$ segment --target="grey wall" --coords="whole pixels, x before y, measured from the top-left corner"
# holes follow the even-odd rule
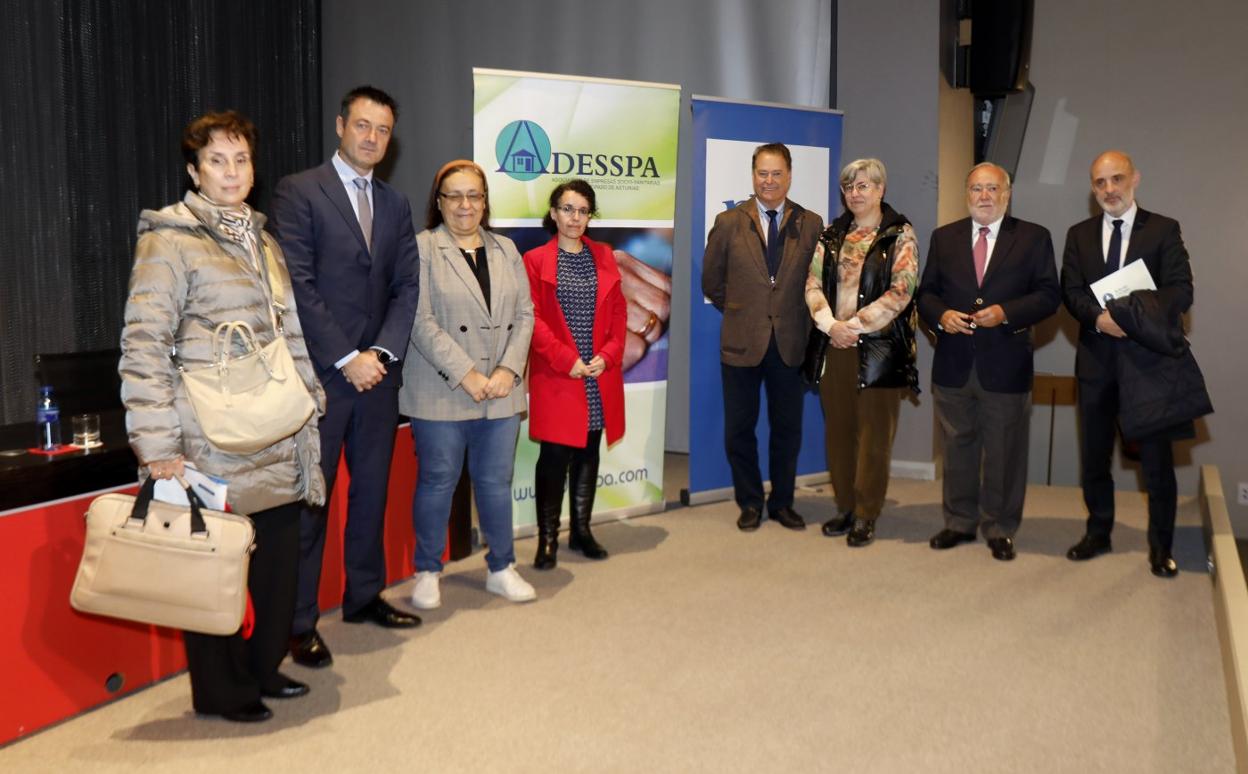
[[[687,229],[691,183],[689,94],[699,94],[828,108],[834,0],[775,0],[765,4],[747,0],[632,0],[626,3],[596,3],[585,0],[465,0],[461,2],[380,0],[365,5],[345,0],[323,0],[323,79],[326,109],[332,113],[340,95],[359,83],[370,82],[394,95],[402,108],[386,178],[410,196],[415,211],[423,212],[431,176],[444,161],[472,155],[472,67],[482,67],[672,83],[683,86],[670,347],[667,449],[688,450],[689,233]],[[325,148],[337,148],[332,114],[325,119]]]
[[[1248,276],[1240,224],[1248,211],[1248,155],[1243,128],[1248,117],[1248,78],[1242,36],[1248,25],[1248,3],[1204,0],[1179,5],[1166,0],[1037,0],[1030,75],[1037,91],[1013,192],[1012,213],[1044,225],[1052,231],[1059,260],[1068,226],[1096,212],[1088,188],[1088,166],[1105,149],[1120,148],[1132,153],[1143,177],[1137,195],[1140,205],[1180,220],[1196,277],[1196,302],[1190,317],[1190,338],[1205,373],[1217,413],[1201,424],[1199,440],[1179,446],[1181,492],[1195,493],[1198,464],[1217,463],[1233,503],[1237,483],[1248,479],[1243,439],[1248,438],[1248,412],[1244,407],[1246,317],[1243,298]],[[938,156],[936,125],[938,9],[919,10],[899,0],[840,4],[838,23],[838,106],[846,111],[846,156],[879,155],[890,168],[889,201],[912,217],[924,247],[933,223]],[[1073,374],[1075,326],[1064,310],[1039,332],[1037,370]],[[904,416],[893,455],[898,459],[932,459],[932,417],[927,394]],[[1078,484],[1077,426],[1073,409],[1058,407],[1055,418],[1054,484]],[[1037,408],[1031,428],[1031,480],[1043,482],[1048,445],[1049,409]],[[1118,466],[1119,489],[1141,488],[1134,468]],[[1248,529],[1248,508],[1231,505],[1238,530]],[[930,347],[920,342],[920,367],[927,381]],[[948,170],[939,185],[961,189],[964,171],[951,180]],[[965,137],[939,136],[941,146],[962,145]],[[862,35],[862,30],[887,30],[884,34]]]
[[[1203,368],[1217,413],[1204,422],[1202,439],[1181,448],[1180,488],[1185,493],[1195,493],[1198,463],[1217,463],[1233,503],[1235,482],[1248,480],[1248,464],[1243,451],[1248,432],[1248,412],[1244,409],[1245,339],[1244,289],[1248,288],[1248,269],[1240,226],[1248,210],[1248,194],[1244,189],[1248,157],[1243,127],[1248,119],[1248,57],[1244,55],[1243,34],[1248,28],[1248,3],[1202,0],[1179,4],[1164,0],[1104,0],[1095,4],[1072,0],[1038,0],[1030,72],[1037,91],[1013,194],[1014,213],[1049,226],[1060,254],[1067,226],[1096,212],[1088,187],[1088,165],[1104,149],[1119,148],[1132,154],[1143,178],[1136,196],[1141,206],[1179,219],[1195,276],[1195,303],[1190,318],[1190,341]],[[1050,342],[1036,353],[1039,369],[1073,374],[1075,327],[1064,312]],[[1057,461],[1064,483],[1077,481],[1076,426],[1072,410],[1058,413]],[[1232,505],[1232,517],[1241,531],[1248,526],[1248,508]],[[1117,475],[1119,488],[1136,488],[1134,475]]]

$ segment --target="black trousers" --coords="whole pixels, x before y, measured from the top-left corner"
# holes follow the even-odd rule
[[[573,498],[577,496],[577,485],[586,476],[593,480],[582,485],[582,489],[587,487],[591,494],[596,487],[597,472],[599,461],[602,429],[588,431],[586,446],[582,448],[564,445],[548,441],[541,441],[539,455],[535,470],[535,484],[543,493],[538,504],[540,521],[542,505],[558,503],[561,507],[563,492],[571,477],[573,481]],[[592,498],[589,503],[592,510]]]
[[[191,682],[193,707],[197,712],[215,714],[237,710],[259,699],[261,688],[279,689],[278,668],[287,651],[298,576],[300,518],[304,503],[296,502],[251,514],[256,532],[256,548],[249,562],[248,588],[255,614],[255,625],[251,638],[244,640],[240,633],[224,636],[184,632],[183,636]]]
[[[1111,469],[1117,426],[1118,402],[1118,385],[1116,380],[1092,381],[1080,379],[1079,384],[1079,404],[1082,428],[1082,486],[1085,504],[1089,512],[1086,531],[1092,536],[1109,537],[1114,525],[1114,485]],[[1141,467],[1148,498],[1148,538],[1150,549],[1157,551],[1171,551],[1177,507],[1177,485],[1174,470],[1172,441],[1168,438],[1139,441]]]
[[[766,392],[769,432],[769,476],[772,487],[766,506],[770,512],[793,505],[797,462],[801,444],[804,391],[800,366],[786,366],[780,355],[773,335],[763,361],[758,366],[740,367],[721,364],[725,418],[725,447],[732,475],[735,499],[739,507],[764,508],[764,494],[755,429],[760,411],[760,387]]]
[[[320,420],[321,464],[325,479],[327,498],[333,491],[340,454],[344,451],[350,477],[347,516],[343,539],[344,565],[346,580],[342,606],[343,615],[354,613],[369,603],[385,588],[384,521],[391,463],[398,419],[397,390],[384,384],[361,393],[343,391],[340,383],[327,396],[327,412]],[[298,593],[291,633],[298,635],[314,630],[319,617],[319,592],[328,518],[327,506],[305,509],[302,519]]]

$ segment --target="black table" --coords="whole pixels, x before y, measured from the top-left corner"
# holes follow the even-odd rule
[[[25,450],[35,445],[38,438],[38,428],[34,422],[0,426],[0,512],[7,510],[137,482],[138,463],[128,443],[124,422],[124,410],[100,412],[102,447],[86,450],[78,450],[52,456],[34,454]],[[65,439],[69,439],[68,416],[61,425]]]

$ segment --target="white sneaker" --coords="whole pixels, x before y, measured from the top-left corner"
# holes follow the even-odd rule
[[[524,602],[536,599],[535,589],[521,577],[512,564],[497,572],[490,572],[487,577],[486,590],[513,602]]]
[[[441,603],[438,572],[421,571],[417,575],[416,583],[412,592],[410,602],[416,609],[429,610],[439,608]]]

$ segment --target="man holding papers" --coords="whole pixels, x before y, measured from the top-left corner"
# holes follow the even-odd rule
[[[1064,304],[1081,326],[1076,361],[1082,431],[1082,486],[1088,517],[1086,535],[1066,553],[1070,560],[1087,560],[1111,550],[1110,536],[1114,519],[1114,486],[1111,470],[1119,400],[1117,360],[1127,339],[1091,288],[1092,284],[1137,261],[1143,263],[1158,291],[1165,294],[1179,310],[1186,312],[1192,303],[1193,287],[1188,255],[1176,220],[1140,209],[1133,198],[1141,177],[1127,153],[1107,150],[1093,162],[1090,175],[1093,194],[1104,213],[1070,227],[1064,251],[1061,279]],[[1171,555],[1177,496],[1171,441],[1191,435],[1191,422],[1140,441],[1140,456],[1148,498],[1149,520],[1149,559],[1152,572],[1159,577],[1173,577],[1178,571]]]

